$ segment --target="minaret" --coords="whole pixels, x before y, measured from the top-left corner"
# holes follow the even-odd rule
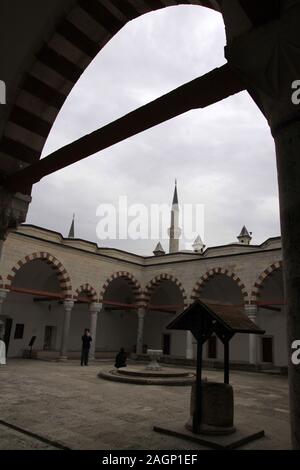
[[[237,237],[239,241],[240,244],[249,245],[252,239],[252,232],[249,233],[246,227],[244,226],[241,231],[240,235]]]
[[[177,180],[175,180],[175,187],[172,205],[171,214],[171,226],[168,231],[169,237],[169,253],[177,253],[179,250],[179,239],[181,235],[181,230],[179,227],[179,207],[178,203],[177,184]]]
[[[75,218],[75,214],[73,214],[73,217],[69,232],[68,238],[74,238],[75,236],[75,222],[74,224]]]

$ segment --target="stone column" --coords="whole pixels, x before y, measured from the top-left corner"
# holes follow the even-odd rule
[[[62,335],[61,343],[60,360],[63,361],[68,359],[67,355],[68,343],[70,326],[71,318],[71,313],[74,306],[74,301],[68,299],[63,302],[65,312],[64,315],[64,321]]]
[[[0,289],[0,316],[2,313],[2,307],[3,303],[6,298],[9,291],[2,289]],[[0,321],[0,338],[1,340],[5,332],[5,323]]]
[[[291,363],[291,345],[293,341],[300,339],[300,291],[299,287],[300,271],[300,169],[300,106],[294,86],[300,78],[300,38],[298,30],[300,21],[300,0],[286,0],[281,2],[278,20],[269,22],[265,25],[248,29],[246,25],[237,35],[241,34],[236,41],[231,41],[235,32],[232,25],[242,21],[242,16],[236,2],[222,2],[222,11],[227,32],[228,43],[226,49],[226,57],[230,65],[243,80],[252,97],[267,119],[275,142],[277,162],[283,255],[283,270],[287,308],[289,356],[289,378],[291,433],[293,450],[300,449],[300,367]],[[227,9],[231,3],[231,12]]]
[[[186,334],[186,359],[194,359],[193,342],[193,336],[191,332],[189,331],[187,331]]]
[[[95,358],[96,341],[97,337],[97,329],[98,315],[100,312],[102,308],[102,304],[94,302],[90,304],[90,332],[92,339],[91,347],[89,356],[91,360],[94,360]]]
[[[2,307],[3,303],[6,298],[9,291],[4,289],[0,289],[0,316],[2,313]]]
[[[300,226],[300,122],[294,122],[282,129],[275,138],[276,147],[279,187],[283,258],[283,268],[285,295],[287,303],[286,307],[287,319],[288,351],[289,363],[290,407],[293,449],[300,449],[300,372],[299,365],[296,365],[291,362],[291,346],[294,340],[300,340]]]
[[[144,318],[146,314],[146,310],[145,307],[140,307],[137,312],[138,316],[138,323],[137,336],[137,340],[136,353],[138,354],[142,354],[143,352],[143,343],[144,323]]]
[[[254,365],[258,363],[258,358],[257,335],[251,334],[249,336],[249,363]],[[245,312],[248,317],[252,322],[256,324],[257,322],[257,305],[253,304],[246,304],[245,307]]]

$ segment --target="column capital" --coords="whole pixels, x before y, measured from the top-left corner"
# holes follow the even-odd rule
[[[68,311],[72,310],[74,306],[75,302],[73,300],[69,299],[65,299],[63,303],[64,307],[65,310]]]
[[[258,309],[257,304],[245,304],[244,309],[245,307],[245,312],[249,318],[250,319],[256,319],[258,311]]]
[[[90,313],[100,313],[101,309],[102,311],[102,305],[104,304],[96,302],[92,302],[89,307]]]

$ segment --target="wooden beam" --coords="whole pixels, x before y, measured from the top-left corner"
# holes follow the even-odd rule
[[[104,300],[102,301],[103,305],[110,307],[117,307],[120,309],[138,309],[139,307],[135,304],[131,304],[119,302]]]
[[[78,297],[76,303],[82,303],[89,304],[93,302],[93,300],[88,298],[89,297]]]
[[[159,309],[161,308],[166,309],[170,309],[177,310],[184,309],[184,305],[182,304],[149,304],[148,307],[150,309]]]
[[[185,307],[181,304],[176,305],[172,304],[167,304],[165,305],[148,305],[147,308],[148,311],[159,311],[163,313],[168,313],[173,314],[177,312],[177,310],[183,309]],[[123,309],[132,310],[136,310],[140,307],[139,306],[135,304],[131,304],[113,301],[104,300],[102,304],[108,307],[112,310],[125,310]]]
[[[28,192],[28,187],[37,182],[43,177],[88,157],[126,139],[193,109],[205,108],[245,89],[245,86],[227,63],[225,65],[187,83],[109,124],[63,147],[37,162],[9,176],[1,182],[9,191]],[[90,6],[96,2],[84,2]],[[42,92],[47,94],[49,87]],[[55,102],[54,96],[51,88],[52,98]],[[98,9],[100,3],[96,1]]]
[[[60,300],[65,298],[65,295],[61,293],[57,292],[42,291],[33,289],[18,287],[12,286],[10,289],[11,292],[19,293],[29,295],[35,296],[48,298],[49,299],[53,299]]]
[[[272,311],[280,312],[281,310],[281,308],[280,307],[276,307],[268,305],[266,305],[262,304],[261,306],[260,304],[260,308],[261,308]]]
[[[185,309],[183,305],[148,305],[147,308],[148,311],[157,311],[162,313],[171,314],[176,314],[177,312],[177,311]]]
[[[259,306],[263,306],[261,305],[268,306],[280,306],[287,305],[287,302],[284,300],[280,301],[276,301],[268,300],[266,301],[258,301],[255,303]]]

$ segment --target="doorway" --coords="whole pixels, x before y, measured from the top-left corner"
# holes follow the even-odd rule
[[[216,336],[212,336],[208,339],[207,346],[207,355],[208,359],[217,359],[217,338]]]
[[[170,355],[171,345],[171,335],[169,334],[163,334],[163,354],[166,355]]]
[[[45,327],[44,342],[44,344],[43,349],[47,351],[51,351],[55,350],[56,343],[56,339],[57,327],[48,325],[48,326]]]
[[[265,363],[273,363],[273,337],[263,337],[262,340],[262,362]]]

